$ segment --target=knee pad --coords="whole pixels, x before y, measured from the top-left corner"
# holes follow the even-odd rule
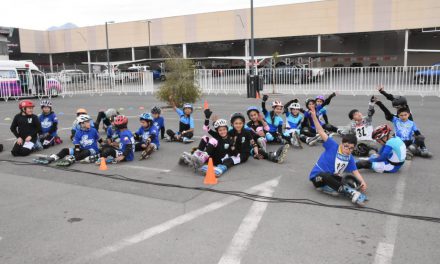
[[[272,134],[268,133],[266,135],[266,139],[269,143],[270,142],[274,141],[274,138]]]
[[[371,169],[372,167],[372,163],[368,160],[360,160],[356,162],[356,165],[358,169]]]
[[[101,156],[107,158],[105,157],[113,156],[114,152],[113,154],[113,149],[111,148],[104,148],[101,153]]]
[[[419,146],[423,144],[425,139],[426,138],[422,135],[417,135],[419,136],[415,136],[414,139],[415,139],[414,142],[417,146]]]
[[[172,138],[176,135],[175,134],[171,129],[167,129],[169,130],[166,130],[166,134]]]
[[[214,145],[212,146],[217,147],[218,143],[218,141],[214,138],[210,138],[209,140],[209,144]]]

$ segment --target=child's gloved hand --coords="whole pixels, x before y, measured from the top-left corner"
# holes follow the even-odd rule
[[[211,116],[213,112],[209,109],[205,109],[204,111],[205,117],[206,119],[210,119]]]
[[[262,97],[263,102],[266,102],[268,99],[269,98],[268,95],[263,95],[263,99]]]
[[[379,101],[377,97],[373,95],[370,99],[371,104],[372,103],[377,103],[375,102]]]

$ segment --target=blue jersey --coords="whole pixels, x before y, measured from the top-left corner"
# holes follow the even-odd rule
[[[283,121],[282,117],[275,115],[274,114],[273,120],[270,113],[271,112],[266,111],[265,114],[265,119],[269,127],[269,132],[272,133],[278,132],[278,128],[283,125]]]
[[[322,124],[325,123],[324,116],[325,115],[327,115],[327,111],[326,107],[318,106],[317,107],[317,113],[318,119]]]
[[[313,168],[309,176],[310,180],[314,179],[320,172],[336,174],[340,175],[345,172],[352,172],[357,170],[355,160],[352,155],[345,155],[340,151],[338,143],[331,138],[328,138],[326,142],[322,143],[325,150],[321,155],[319,159]]]
[[[154,124],[158,129],[159,130],[165,127],[165,122],[163,117],[161,116],[157,117],[159,118],[154,118],[153,121]]]
[[[98,145],[98,141],[100,137],[96,129],[94,128],[90,128],[90,129],[86,131],[82,130],[81,129],[76,132],[73,140],[73,144],[76,145],[80,145],[80,149],[83,150],[88,150],[93,149],[97,154],[99,150]]]
[[[141,126],[136,133],[140,138],[141,136],[141,142],[144,143],[145,143],[148,138],[151,138],[151,142],[154,143],[158,149],[160,145],[159,138],[159,134],[158,127],[154,125],[151,126],[147,128],[145,128]]]
[[[179,132],[186,131],[184,130],[194,129],[194,121],[191,115],[190,116],[186,116],[183,111],[182,109],[176,108],[176,111],[180,118],[179,125]]]
[[[134,139],[133,135],[129,129],[122,131],[117,131],[117,133],[119,136],[120,140],[119,144],[119,148],[118,150],[124,153],[128,145],[131,145],[132,149],[125,157],[125,160],[130,161],[132,161],[134,158],[134,153],[135,149],[134,144]]]
[[[287,112],[286,115],[286,129],[301,129],[301,124],[303,120],[303,115],[299,114],[297,116],[293,116],[290,112]]]
[[[54,125],[57,125],[58,123],[58,119],[55,113],[53,112],[52,112],[47,115],[43,114],[43,113],[39,115],[39,119],[41,124],[41,130],[42,134],[44,134],[48,133],[53,129]],[[49,134],[53,137],[57,136],[57,132],[56,130]]]
[[[378,157],[368,159],[372,162],[385,162],[385,161],[396,164],[403,164],[406,158],[406,146],[402,139],[398,137],[393,137],[387,141],[385,145],[381,148],[379,152]]]
[[[107,139],[109,139],[113,141],[115,141],[119,138],[119,134],[117,132],[116,128],[113,126],[109,126],[107,129],[106,133],[107,137]]]
[[[396,132],[396,136],[400,138],[404,141],[406,141],[413,140],[413,136],[415,131],[418,131],[418,127],[417,129],[415,122],[408,119],[408,120],[404,122],[399,118],[394,116],[392,120]]]
[[[304,119],[307,119],[309,122],[309,124],[312,129],[316,129],[311,115],[309,111],[306,111],[304,114]],[[319,115],[319,111],[317,106],[316,113],[319,122],[322,126],[324,123],[322,119],[321,121],[322,117],[320,120]]]

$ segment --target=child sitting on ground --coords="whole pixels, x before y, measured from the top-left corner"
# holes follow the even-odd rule
[[[17,139],[10,153],[14,156],[27,156],[37,149],[38,140],[38,136],[41,131],[41,124],[37,116],[33,114],[34,104],[31,100],[24,100],[19,102],[19,106],[20,112],[14,118],[11,124],[10,129],[11,131]]]
[[[164,117],[161,116],[161,108],[157,106],[155,106],[151,109],[151,113],[153,117],[154,126],[155,125],[157,126],[159,131],[160,131],[160,138],[163,139],[165,138],[165,122]]]
[[[141,126],[135,134],[134,137],[136,142],[135,145],[135,151],[142,151],[141,155],[140,160],[147,159],[151,156],[154,151],[158,150],[160,146],[159,137],[158,127],[154,124],[153,117],[149,113],[141,114],[139,118]]]
[[[58,119],[56,115],[52,109],[52,102],[48,100],[44,100],[39,103],[43,112],[39,115],[39,119],[41,124],[41,128],[40,141],[44,149],[46,149],[56,144],[61,144],[62,140],[58,137],[57,133],[58,125]]]
[[[168,141],[176,141],[185,143],[189,143],[193,142],[192,138],[194,134],[194,120],[192,116],[193,108],[192,104],[186,103],[184,104],[182,109],[178,108],[171,96],[170,100],[174,110],[175,110],[179,117],[179,131],[176,133],[170,129],[166,130],[168,137]]]

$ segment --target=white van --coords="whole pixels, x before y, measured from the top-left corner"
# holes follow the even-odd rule
[[[39,71],[38,67],[30,61],[10,61],[0,61],[0,98],[7,99],[10,97],[49,96],[47,95],[56,96],[61,93],[62,90],[60,82],[54,79],[48,78],[46,76],[43,72]]]

